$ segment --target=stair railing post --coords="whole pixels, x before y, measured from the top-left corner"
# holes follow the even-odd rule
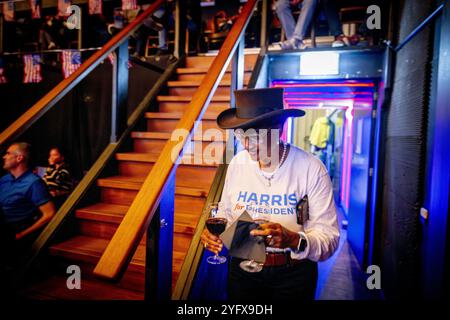
[[[244,72],[244,63],[245,65],[244,57],[245,37],[243,34],[238,41],[239,43],[237,48],[233,56],[231,68],[231,81],[230,88],[231,92],[230,101],[230,107],[233,108],[235,107],[235,103],[234,90],[238,90],[243,88]]]
[[[245,61],[244,53],[245,43],[245,31],[238,41],[238,45],[232,59],[231,64],[231,72],[230,95],[230,108],[235,108],[235,98],[234,91],[238,90],[243,88],[244,77]],[[227,137],[226,148],[226,154],[225,159],[231,159],[236,152],[237,147],[236,142],[234,138],[234,134]],[[229,132],[227,130],[227,135]]]
[[[128,40],[126,40],[116,49],[113,55],[112,86],[112,98],[111,105],[112,103],[111,122],[111,136],[110,140],[112,143],[117,142],[118,138],[126,127],[127,117],[128,86],[128,64],[129,60],[128,47]]]
[[[185,51],[186,34],[185,25],[186,13],[185,9],[180,0],[175,0],[175,26],[174,49],[174,56],[178,59],[185,54],[184,49]]]
[[[145,289],[145,301],[165,301],[170,300],[172,285],[172,267],[173,247],[174,215],[175,181],[175,177],[176,167],[168,179],[164,188],[161,197],[160,203],[147,230],[146,242]]]
[[[269,8],[269,1],[267,0],[261,0],[262,2],[261,17],[261,27],[260,46],[261,48],[265,47],[268,43],[268,35],[270,19],[269,14],[270,13]]]

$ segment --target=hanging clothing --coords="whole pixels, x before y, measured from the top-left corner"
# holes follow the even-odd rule
[[[318,148],[322,149],[326,147],[329,140],[330,136],[331,129],[329,119],[326,117],[319,117],[315,122],[311,131],[310,137],[309,139],[310,143]]]

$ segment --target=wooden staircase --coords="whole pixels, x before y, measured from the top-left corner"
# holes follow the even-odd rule
[[[144,299],[145,249],[145,235],[143,238],[122,280],[117,284],[107,283],[93,277],[92,271],[123,218],[147,175],[156,161],[163,147],[189,103],[214,57],[187,57],[186,67],[177,69],[177,80],[167,82],[168,95],[158,96],[159,112],[146,112],[147,132],[132,132],[133,152],[116,154],[119,175],[98,179],[97,184],[100,189],[100,196],[97,202],[89,206],[76,210],[75,216],[79,234],[60,243],[54,244],[48,249],[53,263],[58,266],[58,273],[32,284],[23,292],[27,297],[37,299]],[[204,204],[208,192],[214,177],[217,165],[206,161],[200,163],[194,162],[189,151],[184,157],[176,172],[174,231],[173,242],[173,286],[176,281]],[[202,130],[217,128],[216,118],[219,113],[229,107],[230,95],[230,74],[229,70],[224,76],[202,119]],[[66,285],[67,277],[65,273],[66,267],[73,264],[80,266],[82,274],[81,290],[69,290]],[[219,139],[194,135],[193,140],[196,151],[199,147],[203,149],[211,143],[224,148],[226,138]],[[257,55],[245,55],[245,85],[248,81],[256,59]],[[215,154],[220,160],[223,151]]]

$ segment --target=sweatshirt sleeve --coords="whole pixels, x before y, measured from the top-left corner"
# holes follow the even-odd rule
[[[328,259],[334,253],[338,246],[340,237],[332,185],[330,178],[324,167],[320,169],[315,179],[314,177],[308,188],[309,215],[309,219],[305,224],[303,234],[307,241],[307,246],[305,251],[301,252],[291,252],[292,259],[302,259],[307,258],[313,261],[322,261]]]

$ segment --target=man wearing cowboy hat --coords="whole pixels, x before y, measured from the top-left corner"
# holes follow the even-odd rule
[[[227,208],[219,212],[232,224],[245,210],[255,219],[263,218],[266,222],[260,224],[258,229],[251,230],[251,235],[266,237],[266,258],[261,271],[252,273],[242,270],[239,266],[242,260],[233,257],[231,260],[228,281],[228,295],[230,300],[309,300],[314,299],[317,280],[317,262],[329,258],[337,248],[339,241],[339,232],[332,186],[328,173],[320,160],[300,149],[283,142],[279,137],[285,121],[288,117],[302,117],[306,112],[296,109],[283,109],[283,88],[266,88],[235,91],[236,107],[222,112],[217,119],[218,125],[224,129],[232,129],[244,148],[230,161],[221,199],[222,208]],[[222,249],[222,241],[205,229],[201,237],[203,246],[216,254]],[[298,215],[299,205],[307,199],[307,214]]]

